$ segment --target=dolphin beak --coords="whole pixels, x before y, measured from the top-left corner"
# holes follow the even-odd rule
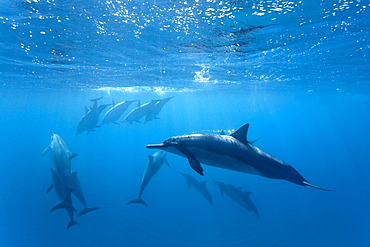
[[[146,148],[151,149],[162,149],[167,147],[169,146],[163,143],[159,144],[150,144],[146,146]]]

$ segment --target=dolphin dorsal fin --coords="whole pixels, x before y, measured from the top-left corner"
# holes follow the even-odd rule
[[[85,105],[85,114],[89,111],[87,107]]]
[[[246,144],[248,144],[247,137],[248,130],[249,128],[249,124],[245,124],[233,133],[229,135],[231,136],[243,143]]]

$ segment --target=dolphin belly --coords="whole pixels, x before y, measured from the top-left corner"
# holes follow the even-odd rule
[[[231,156],[220,153],[211,152],[201,148],[189,148],[190,151],[194,154],[195,154],[195,158],[201,163],[211,166],[246,173],[264,176],[258,170],[249,165],[242,161]]]

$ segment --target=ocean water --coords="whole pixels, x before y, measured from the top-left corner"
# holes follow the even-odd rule
[[[237,246],[369,246],[370,188],[370,130],[370,43],[370,1],[319,1],[313,0],[291,1],[227,1],[211,0],[179,1],[134,1],[10,0],[0,2],[0,92],[1,96],[0,147],[0,240],[1,246],[204,246],[232,247]],[[293,166],[311,183],[332,191],[328,192],[287,182],[203,165],[205,176],[201,176],[192,170],[185,158],[168,153],[166,158],[172,167],[162,166],[142,195],[148,206],[125,203],[137,197],[148,156],[156,151],[147,149],[145,145],[159,143],[172,136],[199,133],[219,134],[221,130],[231,133],[246,123],[250,124],[248,140],[260,139],[253,145]],[[79,225],[66,229],[69,219],[65,210],[48,211],[60,201],[54,191],[45,193],[52,181],[50,170],[53,164],[49,154],[41,155],[50,142],[51,132],[58,133],[77,156],[71,162],[73,171],[77,171],[88,206],[101,208],[77,219]],[[75,135],[77,126],[87,107],[94,104],[89,100],[103,96],[98,105],[127,100],[138,100],[142,103],[174,96],[163,108],[156,120],[146,123],[125,123],[103,126],[88,134]],[[259,212],[259,217],[221,193],[212,179],[231,184],[249,193]],[[212,206],[199,192],[188,187],[181,173],[185,173],[205,182],[213,200]],[[84,206],[72,195],[73,204],[78,213]],[[124,115],[135,107],[134,102]]]

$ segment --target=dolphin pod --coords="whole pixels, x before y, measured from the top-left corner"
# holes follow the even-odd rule
[[[246,124],[230,135],[206,134],[197,134],[177,136],[166,139],[162,144],[153,144],[147,145],[147,148],[164,150],[187,158],[190,165],[198,174],[203,175],[203,170],[201,163],[211,166],[247,173],[258,175],[269,178],[286,180],[299,185],[308,186],[318,189],[328,191],[327,190],[311,184],[295,169],[293,167],[253,146],[247,139],[247,134],[250,124]]]
[[[66,209],[70,219],[67,229],[74,225],[78,224],[78,222],[74,220],[74,215],[75,209],[72,202],[71,194],[73,194],[80,200],[84,207],[84,209],[79,213],[78,217],[82,215],[97,209],[99,208],[87,208],[86,201],[83,195],[81,186],[79,181],[77,177],[77,173],[71,171],[71,160],[78,155],[70,151],[67,145],[64,141],[59,135],[52,133],[50,145],[43,151],[43,154],[49,152],[51,153],[52,161],[55,169],[51,168],[52,178],[52,185],[50,185],[47,191],[48,192],[53,189],[54,189],[61,202],[55,205],[50,211],[51,212],[57,209]]]

